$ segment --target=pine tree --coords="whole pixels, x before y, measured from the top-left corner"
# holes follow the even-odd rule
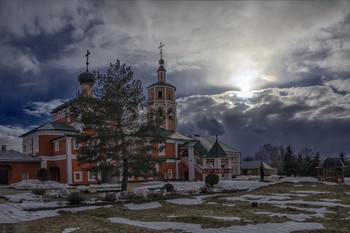
[[[118,59],[113,65],[111,62],[110,66],[104,75],[95,72],[94,96],[86,96],[78,93],[78,94],[70,110],[72,116],[76,118],[82,129],[77,139],[80,144],[78,159],[79,163],[89,171],[96,175],[100,173],[105,174],[122,175],[122,191],[127,190],[128,177],[133,176],[142,176],[146,177],[158,175],[155,169],[157,163],[162,163],[151,154],[164,148],[158,146],[165,144],[165,136],[164,131],[159,128],[162,122],[160,118],[153,119],[150,115],[155,114],[147,110],[146,99],[143,93],[142,85],[140,80],[134,80],[131,68],[121,64]]]
[[[289,176],[294,175],[295,175],[295,156],[293,151],[290,145],[287,147],[286,148],[284,154],[284,169],[285,175]]]

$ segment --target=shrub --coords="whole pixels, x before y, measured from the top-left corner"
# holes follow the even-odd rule
[[[167,192],[175,191],[174,190],[174,186],[172,184],[168,183],[166,183],[163,187],[165,188]]]
[[[36,189],[32,190],[32,193],[36,195],[43,195],[47,192],[46,191],[45,189]]]
[[[49,180],[49,172],[46,168],[42,168],[38,171],[37,176],[37,177],[43,184],[44,182],[45,181]]]
[[[81,203],[84,199],[82,195],[83,194],[78,193],[80,192],[75,192],[70,194],[69,194],[67,198],[67,199],[69,203],[69,204],[76,205]]]
[[[205,178],[205,183],[211,187],[212,187],[216,184],[218,184],[219,180],[219,176],[217,174],[212,173],[208,174]]]

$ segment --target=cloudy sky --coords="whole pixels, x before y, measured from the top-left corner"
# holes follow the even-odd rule
[[[105,71],[109,63],[118,59],[132,67],[136,78],[141,79],[145,88],[155,82],[159,56],[158,46],[161,41],[165,44],[163,51],[168,81],[177,87],[178,115],[178,128],[183,134],[218,135],[220,139],[247,156],[252,156],[264,144],[291,146],[297,152],[306,147],[325,155],[337,155],[341,151],[350,154],[350,1],[345,1],[132,1],[46,1],[0,0],[0,100],[0,143],[21,151],[21,141],[19,135],[50,120],[51,109],[74,97],[79,88],[78,75],[85,70],[85,52],[90,49],[90,70]]]

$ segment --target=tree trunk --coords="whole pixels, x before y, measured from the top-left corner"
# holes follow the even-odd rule
[[[127,191],[128,179],[128,162],[126,158],[123,159],[123,164],[122,179],[122,185],[121,190],[123,191]]]

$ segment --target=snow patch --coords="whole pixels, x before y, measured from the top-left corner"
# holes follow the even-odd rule
[[[9,185],[8,187],[16,189],[56,189],[67,188],[71,187],[69,185],[56,182],[52,181],[46,181],[42,183],[42,182],[36,179],[27,179],[29,180],[25,180]]]
[[[70,233],[76,231],[80,229],[79,227],[75,228],[67,228],[62,231],[62,233]]]
[[[151,209],[160,208],[161,206],[161,204],[157,202],[147,202],[149,203],[137,204],[129,203],[131,204],[125,204],[124,206],[130,210],[138,210]]]

